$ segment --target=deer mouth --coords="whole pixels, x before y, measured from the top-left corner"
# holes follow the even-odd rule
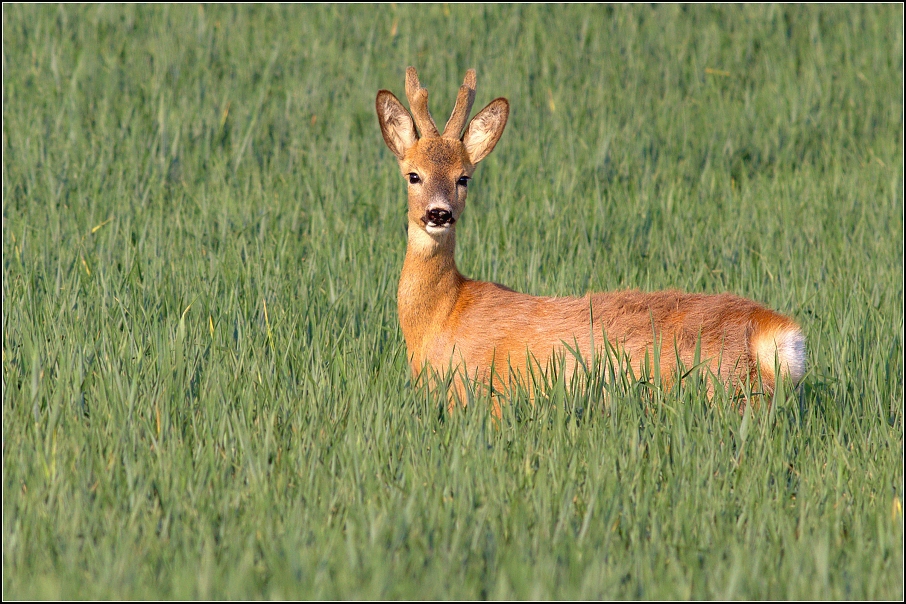
[[[426,213],[422,220],[429,232],[434,229],[445,229],[450,227],[455,223],[455,219],[450,211],[443,209],[429,209]]]

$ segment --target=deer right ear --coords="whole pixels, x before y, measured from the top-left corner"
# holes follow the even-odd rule
[[[406,151],[414,145],[418,139],[415,125],[411,116],[396,97],[390,91],[382,90],[377,93],[376,104],[376,109],[382,134],[386,144],[389,148],[400,160],[404,158]]]
[[[476,164],[490,154],[499,140],[504,130],[508,118],[509,108],[508,101],[504,98],[498,98],[493,101],[472,119],[462,139],[471,162]]]

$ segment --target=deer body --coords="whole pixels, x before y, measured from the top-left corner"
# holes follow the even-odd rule
[[[792,320],[747,299],[730,294],[707,295],[667,291],[648,293],[636,291],[591,294],[581,297],[539,297],[519,293],[498,284],[467,279],[459,273],[455,263],[455,224],[464,208],[468,183],[477,164],[492,151],[503,131],[508,115],[508,102],[498,98],[474,117],[461,137],[475,94],[475,73],[470,69],[459,92],[454,111],[441,136],[427,110],[427,91],[421,87],[414,69],[408,68],[406,85],[412,116],[390,91],[379,91],[376,105],[384,141],[399,160],[401,171],[409,179],[408,246],[398,290],[398,312],[414,377],[428,369],[453,379],[454,388],[464,404],[466,379],[482,385],[525,379],[531,370],[545,370],[560,357],[570,372],[579,364],[578,356],[587,361],[607,346],[624,354],[636,376],[641,374],[643,364],[658,359],[661,375],[670,379],[680,363],[687,369],[702,362],[722,381],[756,384],[759,377],[768,391],[776,384],[775,366],[795,385],[805,371],[805,341],[801,330]]]

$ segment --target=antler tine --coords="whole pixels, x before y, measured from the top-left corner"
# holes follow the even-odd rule
[[[415,68],[411,66],[407,68],[406,77],[406,94],[409,101],[411,112],[417,126],[423,137],[430,138],[440,136],[436,125],[428,109],[428,91],[421,87]]]
[[[476,91],[476,73],[474,69],[469,69],[466,74],[463,85],[460,87],[456,102],[452,113],[446,125],[442,136],[445,138],[451,138],[458,139],[463,129],[466,124],[474,102]]]

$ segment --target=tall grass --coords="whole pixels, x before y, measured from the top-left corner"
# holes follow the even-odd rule
[[[3,6],[3,441],[3,598],[658,598],[903,599],[903,6],[217,6]],[[694,387],[663,392],[627,382],[604,402],[600,391],[555,389],[534,405],[516,399],[495,423],[480,403],[449,416],[442,401],[410,385],[394,293],[404,251],[404,185],[379,135],[373,104],[378,88],[402,93],[404,68],[417,65],[437,116],[450,109],[466,68],[478,70],[478,106],[505,95],[513,108],[502,142],[479,169],[458,236],[462,272],[543,296],[622,288],[734,291],[795,317],[807,332],[809,370],[801,390],[740,416]]]

